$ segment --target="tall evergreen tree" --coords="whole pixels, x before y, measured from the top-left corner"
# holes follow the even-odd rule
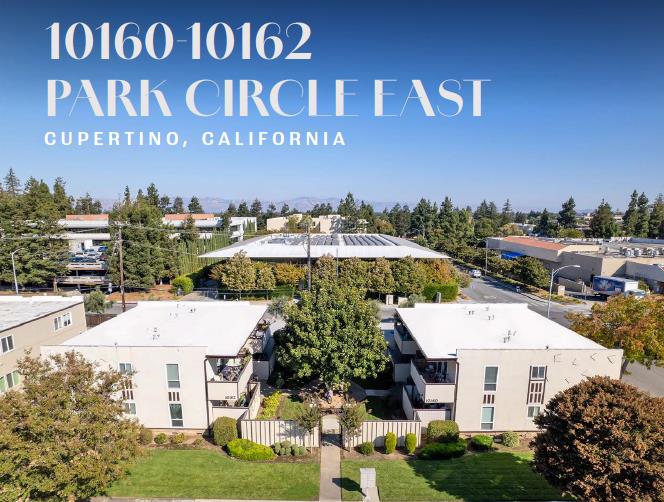
[[[125,186],[124,195],[123,197],[124,203],[131,203],[131,194],[130,190],[128,186]]]
[[[15,173],[13,169],[14,168],[10,168],[7,174],[4,178],[4,191],[11,196],[17,196],[21,194],[21,181]]]
[[[60,218],[64,218],[65,216],[73,211],[73,197],[66,194],[66,184],[63,178],[59,177],[55,179],[53,187],[53,198]]]
[[[507,199],[504,204],[502,210],[500,217],[500,226],[508,225],[514,222],[514,212],[511,203],[509,199]]]
[[[638,217],[638,194],[636,190],[634,190],[631,195],[631,198],[628,207],[623,216],[623,223],[622,227],[624,235],[631,236],[635,234]]]
[[[546,208],[542,211],[538,223],[534,230],[538,235],[548,237],[554,237],[556,234],[556,226],[550,213],[549,213]]]
[[[156,207],[161,209],[160,204],[160,198],[158,190],[154,183],[150,183],[147,188],[146,193],[146,202]]]
[[[280,210],[280,214],[281,216],[285,216],[289,214],[290,212],[290,208],[288,204],[284,202]]]
[[[163,214],[167,214],[171,212],[170,201],[170,197],[166,195],[164,195],[159,198],[159,207]]]
[[[603,198],[602,201],[591,217],[590,225],[590,232],[593,237],[600,238],[610,238],[616,235],[618,230],[611,207],[608,202],[605,202]]]
[[[649,233],[649,223],[650,215],[648,203],[649,203],[648,197],[642,192],[638,198],[637,205],[638,209],[637,213],[637,217],[635,229],[635,235],[638,237],[647,237]]]
[[[562,204],[562,208],[558,215],[558,223],[561,228],[571,229],[576,228],[576,213],[575,209],[576,205],[572,196],[567,201]]]
[[[199,214],[204,212],[199,200],[197,196],[192,196],[188,205],[188,209],[190,213],[192,213]]]
[[[177,195],[174,199],[172,208],[172,212],[175,214],[182,214],[185,212],[184,203],[182,197],[178,196]]]
[[[649,229],[649,238],[664,238],[664,196],[660,193],[655,200],[650,214]]]

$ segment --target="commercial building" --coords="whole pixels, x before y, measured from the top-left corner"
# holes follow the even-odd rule
[[[252,305],[246,302],[138,302],[136,307],[83,333],[60,344],[43,347],[44,353],[52,354],[75,350],[88,359],[130,375],[131,383],[122,393],[126,413],[137,418],[146,427],[157,429],[183,428],[197,430],[206,429],[218,416],[230,416],[238,418],[246,413],[255,413],[259,404],[259,380],[267,379],[274,364],[273,341],[269,323],[264,320],[266,306]]]
[[[594,276],[617,276],[646,281],[654,292],[664,292],[664,276],[662,270],[664,266],[664,240],[632,238],[615,238],[610,240],[582,239],[571,240],[531,237],[512,236],[503,238],[488,238],[488,248],[500,251],[503,258],[512,259],[522,256],[529,256],[539,259],[547,269],[551,270],[565,266],[578,265],[578,268],[566,268],[560,271],[558,277],[562,278],[561,284],[572,290],[582,290],[582,284],[590,285]]]
[[[309,242],[306,234],[274,234],[251,238],[211,252],[203,255],[202,258],[213,258],[222,259],[229,258],[240,252],[244,252],[249,258],[270,261],[303,261],[307,259],[308,248],[312,258],[316,259],[326,255],[341,259],[356,257],[362,259],[374,259],[378,258],[397,259],[409,256],[416,259],[448,259],[447,255],[430,250],[405,239],[379,234],[332,234],[328,235],[312,234]]]
[[[18,360],[26,355],[29,350],[32,356],[40,356],[42,345],[62,342],[86,331],[86,320],[82,297],[40,296],[27,297],[13,296],[1,296],[0,301],[0,393],[16,386],[20,381],[17,365]]]
[[[527,304],[418,304],[413,308],[397,308],[394,333],[395,346],[392,350],[395,380],[403,383],[402,397],[403,409],[408,419],[420,419],[425,427],[433,419],[451,419],[456,421],[463,432],[494,431],[536,431],[533,418],[539,414],[552,396],[588,377],[600,375],[620,378],[622,350],[607,349],[528,309]]]
[[[337,214],[330,214],[311,218],[311,232],[325,234],[338,233],[343,231],[343,224],[345,218]],[[266,230],[269,232],[288,232],[296,229],[289,228],[289,222],[299,223],[304,215],[297,213],[292,215],[269,218],[266,221]]]

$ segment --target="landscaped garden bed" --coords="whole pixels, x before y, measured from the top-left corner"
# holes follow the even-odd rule
[[[318,462],[312,460],[293,462],[255,462],[235,460],[219,451],[204,449],[195,450],[175,449],[152,449],[131,468],[128,476],[114,484],[108,491],[108,495],[127,497],[209,498],[248,499],[305,500],[318,500],[320,470]]]

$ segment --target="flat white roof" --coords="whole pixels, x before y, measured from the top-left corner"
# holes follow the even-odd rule
[[[337,258],[348,258],[355,257],[365,259],[373,259],[381,257],[391,259],[404,258],[408,256],[420,259],[446,259],[447,255],[430,250],[405,239],[379,234],[311,234],[311,256],[315,259],[327,255]],[[305,234],[272,234],[245,240],[203,255],[204,258],[230,258],[239,252],[244,251],[249,258],[258,259],[307,259],[307,238]]]
[[[206,355],[234,356],[238,354],[245,342],[265,313],[267,305],[252,305],[247,302],[203,302],[149,301],[138,303],[136,307],[84,332],[60,344],[73,347],[82,346],[165,347],[184,347],[188,346],[206,347]]]
[[[456,356],[459,349],[509,350],[514,349],[604,349],[600,345],[560,325],[529,309],[527,303],[508,304],[418,304],[413,308],[396,308],[401,318],[427,359],[436,359]]]
[[[0,296],[0,332],[5,331],[61,310],[66,309],[83,302],[83,298],[80,296],[67,297],[59,296],[34,296],[30,297],[12,296]]]

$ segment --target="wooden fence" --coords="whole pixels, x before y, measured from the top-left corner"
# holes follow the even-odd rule
[[[253,420],[241,419],[239,421],[241,437],[263,445],[270,446],[278,442],[287,440],[294,444],[310,448],[313,447],[319,447],[319,429],[317,426],[311,434],[294,421],[290,420]]]
[[[419,446],[421,433],[421,423],[416,420],[385,420],[383,421],[367,421],[363,422],[360,434],[356,437],[350,438],[343,434],[344,446],[347,448],[352,448],[364,442],[373,442],[374,446],[379,447],[384,446],[385,435],[389,432],[393,432],[397,437],[397,446],[404,446],[406,433],[414,433],[417,439],[417,443]]]

